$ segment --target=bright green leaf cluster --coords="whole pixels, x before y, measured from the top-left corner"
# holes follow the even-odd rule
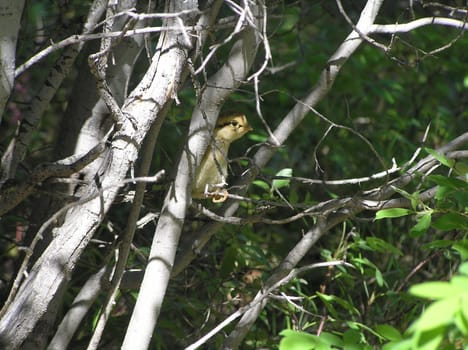
[[[460,269],[460,274],[454,277],[448,282],[440,282],[440,281],[421,283],[410,288],[410,293],[415,296],[434,300],[424,311],[419,318],[412,325],[409,329],[409,336],[404,339],[393,338],[387,337],[391,342],[384,347],[385,350],[421,350],[455,349],[459,346],[468,344],[468,263],[464,263]]]
[[[279,350],[329,350],[333,349],[337,347],[342,347],[343,343],[341,339],[333,334],[324,332],[319,336],[314,335],[304,332],[295,331],[291,330],[283,330],[280,334],[283,338],[280,343]]]

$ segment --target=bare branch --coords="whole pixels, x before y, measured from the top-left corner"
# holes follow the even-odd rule
[[[112,249],[110,254],[109,254],[102,268],[88,279],[75,298],[70,308],[60,323],[56,332],[48,347],[49,350],[53,350],[66,349],[71,341],[80,323],[87,313],[97,298],[107,286],[109,277],[112,271],[109,261],[113,253]]]
[[[102,99],[111,113],[111,115],[116,124],[116,130],[120,129],[122,122],[125,117],[122,112],[117,101],[114,97],[109,86],[106,81],[106,75],[108,55],[110,54],[111,49],[121,41],[124,35],[129,28],[135,25],[136,21],[129,21],[122,32],[122,36],[118,37],[117,40],[111,41],[109,37],[103,39],[101,45],[101,51],[91,55],[88,58],[88,63],[92,73],[96,79],[98,92],[99,92]],[[107,32],[111,29],[106,26]],[[112,24],[109,20],[108,26]]]
[[[200,213],[210,219],[221,223],[235,225],[243,225],[257,223],[280,225],[290,223],[306,217],[316,217],[322,215],[326,212],[338,211],[351,212],[366,210],[379,210],[398,207],[407,208],[411,208],[411,201],[405,198],[398,198],[389,200],[385,198],[375,198],[374,193],[383,193],[388,184],[366,191],[367,195],[341,198],[326,201],[310,207],[294,215],[281,219],[272,219],[266,218],[261,215],[250,215],[245,218],[230,216],[222,216],[215,213],[197,203],[191,205]],[[393,179],[391,187],[395,191],[395,184],[403,185],[400,179],[407,179],[417,174],[427,175],[439,162],[432,156],[428,156],[422,160],[399,178]],[[423,192],[419,195],[419,199],[424,203],[433,199],[437,190],[437,186]],[[468,158],[468,151],[447,152],[446,157],[449,159],[464,159]],[[388,176],[388,172],[382,172],[380,176]],[[386,196],[390,196],[387,191]],[[236,196],[229,195],[231,198]],[[303,179],[307,181],[310,179]]]
[[[382,44],[381,44],[372,38],[368,36],[369,30],[370,29],[372,25],[359,28],[355,25],[347,14],[342,5],[341,0],[336,0],[337,5],[340,12],[345,19],[355,32],[357,32],[361,38],[365,40],[372,45],[377,47],[381,49],[385,52],[389,51],[389,47]]]
[[[56,43],[54,43],[41,51],[37,53],[15,70],[15,77],[17,77],[52,53],[68,46],[93,40],[97,40],[105,38],[115,38],[122,37],[124,38],[139,35],[165,32],[178,31],[182,28],[179,26],[168,26],[152,27],[148,26],[144,28],[131,29],[124,31],[115,31],[104,33],[73,35]],[[198,25],[187,26],[183,26],[182,29],[188,32],[200,32],[212,30],[214,28],[222,28],[231,27],[230,23],[222,25],[215,25],[211,27]]]
[[[221,43],[216,44],[212,46],[210,51],[201,64],[194,73],[196,75],[203,71],[204,71],[206,65],[211,59],[218,49],[224,45],[232,40],[236,34],[240,33],[248,21],[253,29],[257,27],[252,24],[252,19],[250,18],[252,15],[250,12],[247,1],[244,1],[244,6],[243,8],[231,1],[227,1],[231,7],[239,16],[235,27],[228,37],[224,39]]]
[[[391,24],[374,24],[369,27],[369,32],[374,33],[382,33],[386,34],[403,33],[411,31],[416,29],[422,27],[430,25],[437,25],[450,27],[463,30],[464,31],[468,29],[468,25],[466,21],[449,18],[441,17],[427,17],[423,18],[420,18],[410,22],[398,24],[399,23]]]

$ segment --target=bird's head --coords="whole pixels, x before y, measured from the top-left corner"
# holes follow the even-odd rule
[[[249,125],[245,115],[241,114],[233,114],[235,115],[224,116],[219,118],[216,124],[215,131],[215,139],[231,142],[240,138],[253,129]]]

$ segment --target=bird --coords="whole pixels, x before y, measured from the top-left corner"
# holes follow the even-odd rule
[[[226,183],[228,164],[228,154],[229,148],[232,142],[242,137],[248,132],[253,130],[249,124],[245,115],[238,113],[220,117],[217,121],[213,134],[214,141],[208,147],[202,159],[199,167],[197,168],[192,186],[192,198],[197,199],[203,199],[211,197],[213,202],[222,202],[226,200],[228,193],[224,187],[228,184]]]

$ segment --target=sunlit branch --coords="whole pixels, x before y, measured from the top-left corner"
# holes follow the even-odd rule
[[[369,27],[369,32],[374,33],[385,33],[390,34],[408,32],[416,29],[422,27],[430,25],[438,25],[450,27],[459,29],[468,30],[468,23],[464,21],[450,18],[442,17],[427,17],[425,18],[421,18],[407,23],[397,24],[374,24]]]
[[[182,26],[164,26],[156,27],[152,27],[138,28],[126,31],[117,31],[104,33],[73,35],[56,43],[53,43],[33,56],[27,61],[18,67],[15,71],[15,77],[17,77],[32,66],[36,64],[52,53],[71,45],[86,41],[97,40],[104,38],[131,37],[132,36],[144,34],[174,31],[180,31]],[[188,32],[195,31],[199,31],[212,30],[212,27],[210,28],[198,25],[193,26],[184,26],[183,30]]]

